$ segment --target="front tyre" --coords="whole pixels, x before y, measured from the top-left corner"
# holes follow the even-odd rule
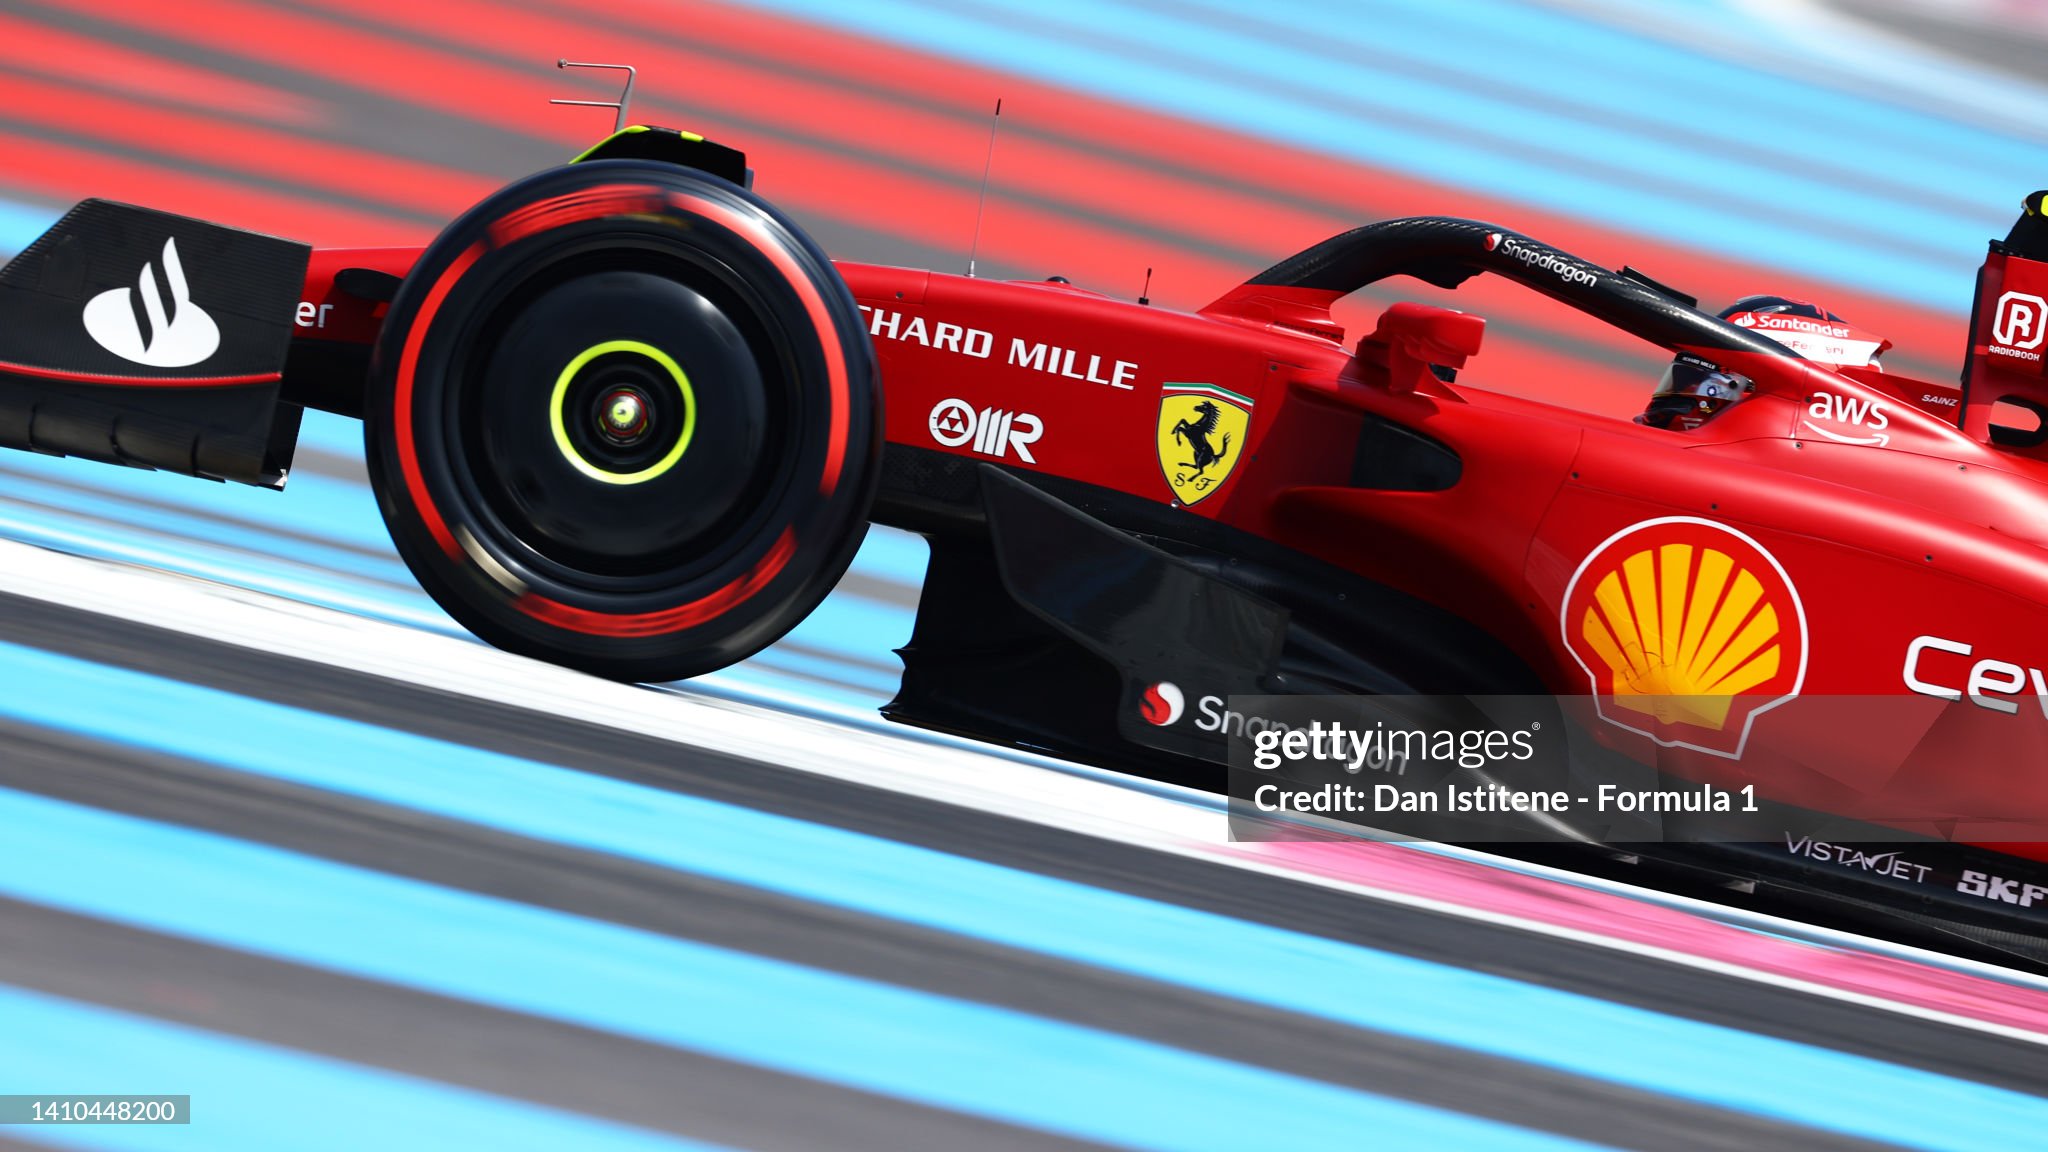
[[[825,255],[787,219],[745,189],[692,170],[641,161],[600,161],[549,170],[501,190],[456,220],[428,248],[397,294],[376,348],[365,419],[366,453],[379,504],[398,550],[426,591],[463,626],[498,647],[622,680],[677,680],[733,664],[773,642],[806,616],[842,576],[864,535],[880,459],[880,400],[872,349],[850,293]]]

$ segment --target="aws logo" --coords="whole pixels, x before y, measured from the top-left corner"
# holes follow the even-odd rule
[[[1883,403],[1861,400],[1824,391],[1813,393],[1808,409],[1808,417],[1802,421],[1805,428],[1823,437],[1840,443],[1865,446],[1884,447],[1889,444],[1889,414]],[[1864,434],[1852,435],[1830,430],[1815,420],[1854,427]]]
[[[1740,758],[1754,717],[1796,696],[1803,684],[1807,652],[1807,628],[1800,599],[1783,567],[1752,537],[1711,521],[1686,516],[1640,521],[1609,538],[1584,559],[1567,587],[1561,616],[1564,644],[1588,676],[1601,719],[1666,746],[1687,748],[1727,758]]]

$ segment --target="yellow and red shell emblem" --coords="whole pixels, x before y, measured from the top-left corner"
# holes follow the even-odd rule
[[[1562,609],[1563,642],[1589,678],[1601,719],[1667,746],[1683,747],[1731,758],[1741,756],[1754,716],[1798,695],[1806,667],[1807,631],[1802,603],[1785,570],[1767,550],[1746,534],[1701,518],[1673,517],[1642,521],[1612,536],[1584,559],[1567,587]]]

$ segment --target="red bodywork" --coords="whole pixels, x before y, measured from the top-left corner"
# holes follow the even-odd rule
[[[1210,385],[1249,401],[1246,433],[1230,447],[1222,481],[1181,514],[1215,519],[1443,607],[1499,638],[1557,694],[1586,701],[1593,730],[1614,747],[1681,777],[1744,786],[1787,803],[2046,858],[2048,821],[2048,479],[2042,448],[1994,446],[1989,428],[1995,399],[2047,395],[2038,360],[1986,351],[2004,317],[1987,307],[1975,335],[1976,393],[1966,408],[1959,388],[1780,356],[1715,353],[1721,367],[1753,378],[1757,394],[1689,433],[1653,428],[1442,381],[1429,364],[1461,368],[1480,343],[1478,318],[1419,305],[1396,305],[1364,339],[1349,339],[1328,312],[1337,292],[1246,284],[1197,315],[1167,311],[1053,282],[1006,282],[843,262],[838,266],[867,318],[883,374],[889,442],[1042,471],[1166,505],[1179,505],[1161,445],[1166,385]],[[1391,422],[1441,443],[1462,462],[1456,483],[1437,491],[1392,491],[1354,485],[1353,456],[1369,417]],[[373,340],[382,309],[334,289],[337,270],[368,267],[403,276],[416,250],[317,251],[300,314],[302,336],[356,342]],[[1628,682],[1645,693],[1718,690],[1701,710],[1662,715],[1624,701]],[[2042,266],[1995,255],[1984,276],[2047,279]],[[1512,365],[1494,365],[1486,375],[1512,384]]]

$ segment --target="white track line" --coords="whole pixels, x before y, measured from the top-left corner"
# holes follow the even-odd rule
[[[2048,1035],[1545,922],[1305,872],[1234,850],[1227,841],[1225,815],[1212,803],[975,751],[741,704],[605,681],[474,643],[202,580],[0,541],[0,591],[243,647],[625,731],[1245,870],[1470,921],[1500,926],[2048,1047]],[[2048,981],[1984,966],[1983,975],[2016,985],[2048,991]],[[1802,926],[1779,921],[1786,936],[1797,936]],[[1845,946],[1860,948],[1861,939],[1842,934]]]

